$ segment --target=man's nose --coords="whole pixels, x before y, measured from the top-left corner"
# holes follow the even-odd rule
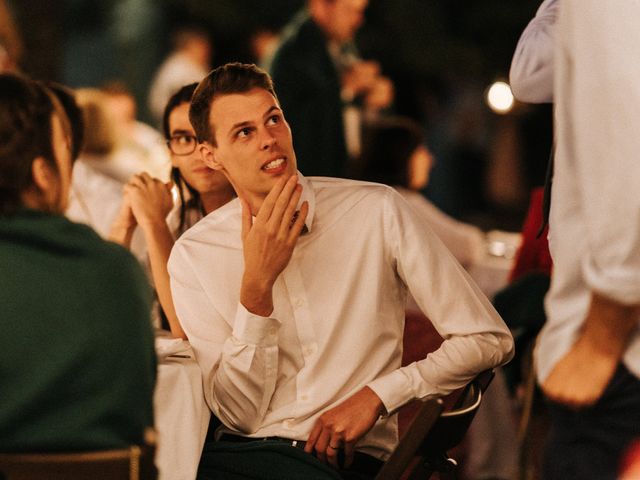
[[[265,150],[269,149],[270,148],[275,144],[276,140],[275,136],[271,134],[268,129],[265,129],[262,134],[261,139],[261,148]]]

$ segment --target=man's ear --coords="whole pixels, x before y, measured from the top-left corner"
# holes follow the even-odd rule
[[[33,182],[38,189],[46,195],[46,194],[54,189],[57,181],[56,175],[49,163],[42,157],[36,157],[32,163],[31,170]]]
[[[214,170],[220,171],[224,169],[223,165],[217,160],[216,155],[216,147],[208,143],[202,143],[198,145],[198,146],[202,159],[206,166]]]

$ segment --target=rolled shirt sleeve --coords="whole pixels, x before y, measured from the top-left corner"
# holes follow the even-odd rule
[[[531,103],[549,103],[553,101],[554,42],[555,26],[560,0],[544,0],[540,6],[535,16],[526,27],[519,40],[513,56],[509,74],[511,88],[515,97],[522,102]]]

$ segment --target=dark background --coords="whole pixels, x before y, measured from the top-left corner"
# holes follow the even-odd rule
[[[377,60],[396,86],[396,113],[411,116],[425,126],[428,142],[437,160],[428,194],[440,207],[454,215],[490,227],[518,229],[527,203],[530,188],[542,183],[551,141],[551,107],[517,105],[513,113],[502,117],[490,111],[484,103],[484,91],[494,80],[507,78],[511,57],[520,34],[537,9],[540,0],[370,0],[365,23],[358,35],[357,42],[363,57]],[[201,25],[210,32],[214,45],[213,67],[228,61],[253,61],[248,39],[257,28],[279,30],[305,2],[301,0],[67,0],[9,0],[24,44],[23,70],[34,77],[57,80],[74,87],[98,86],[110,80],[124,80],[138,99],[140,117],[147,121],[146,97],[152,74],[169,50],[170,33],[175,26],[186,23]]]

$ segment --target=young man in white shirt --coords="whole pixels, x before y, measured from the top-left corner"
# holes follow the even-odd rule
[[[191,341],[204,376],[206,402],[224,424],[222,440],[232,442],[266,438],[303,446],[309,460],[333,466],[325,478],[371,478],[397,443],[396,409],[413,399],[440,396],[462,386],[480,372],[510,360],[514,341],[495,310],[429,228],[393,189],[377,184],[330,178],[305,178],[297,171],[292,136],[268,75],[253,65],[227,64],[211,72],[200,84],[193,97],[190,115],[206,165],[226,174],[239,197],[202,220],[182,236],[172,251],[169,267],[176,310]],[[401,368],[405,300],[409,291],[445,340],[437,351],[421,361]],[[256,460],[238,448],[229,459],[214,447],[203,455],[201,473],[215,479],[215,473]],[[301,478],[295,467],[278,463],[277,473],[261,470],[262,478]],[[346,457],[343,465],[337,461],[341,453]]]
[[[640,194],[640,165],[638,161],[640,118],[637,101],[640,96],[640,31],[637,27],[640,5],[635,1],[562,0],[555,33],[554,89],[556,150],[550,219],[549,241],[554,267],[550,291],[546,299],[547,321],[538,338],[535,357],[538,379],[546,396],[551,400],[552,427],[546,452],[544,478],[550,480],[571,478],[606,480],[618,478],[621,456],[630,443],[640,437],[640,260]]]

